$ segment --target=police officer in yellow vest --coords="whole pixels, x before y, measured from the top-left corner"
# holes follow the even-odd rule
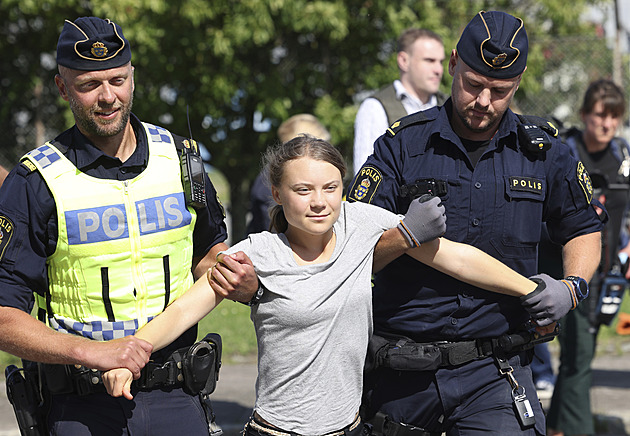
[[[51,394],[47,431],[57,435],[133,434],[137,435],[208,434],[209,428],[201,401],[182,387],[182,382],[163,371],[159,384],[149,368],[167,369],[173,351],[192,345],[197,339],[196,325],[168,347],[151,355],[152,345],[132,337],[133,333],[189,288],[195,278],[214,264],[218,252],[227,248],[223,210],[205,171],[200,179],[202,196],[191,202],[182,177],[180,154],[194,151],[197,145],[160,127],[139,120],[131,113],[134,85],[130,46],[117,23],[90,16],[65,22],[57,47],[58,75],[54,78],[61,97],[69,102],[76,125],[26,155],[10,173],[0,191],[0,348],[25,359],[50,364],[42,372]],[[99,385],[86,387],[74,380],[73,369],[82,366],[93,370],[128,367],[140,381],[133,401],[110,397]],[[230,269],[231,282],[223,284],[223,290],[236,298],[249,298],[256,290],[257,277],[248,259],[225,259],[222,268]],[[35,292],[39,319],[47,321],[51,328],[30,316]]]

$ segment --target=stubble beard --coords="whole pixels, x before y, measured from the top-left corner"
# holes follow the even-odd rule
[[[467,117],[468,110],[460,111],[457,107],[455,111],[457,116],[465,128],[472,132],[477,133],[485,133],[494,129],[497,127],[497,116],[495,115],[488,114],[487,122],[483,125],[474,127],[471,120],[473,116]]]
[[[97,122],[95,112],[103,109],[97,106],[85,110],[72,96],[69,96],[69,104],[77,125],[84,134],[89,137],[112,137],[121,133],[125,128],[129,120],[133,102],[133,94],[131,94],[129,103],[120,107],[120,117],[110,122],[100,123]]]

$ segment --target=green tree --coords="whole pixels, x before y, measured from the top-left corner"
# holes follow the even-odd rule
[[[15,150],[13,158],[36,145],[26,140],[21,128],[40,124],[48,138],[68,127],[71,119],[53,84],[55,45],[64,19],[73,20],[79,16],[94,15],[112,19],[121,25],[132,45],[136,87],[134,111],[141,119],[160,124],[179,134],[188,135],[187,112],[193,137],[206,145],[212,154],[212,164],[227,176],[231,191],[229,204],[233,221],[232,236],[236,241],[244,235],[245,215],[249,186],[259,169],[260,153],[275,140],[276,127],[286,118],[299,112],[311,112],[320,118],[332,133],[332,140],[346,156],[351,156],[354,117],[359,99],[369,91],[381,87],[398,76],[395,60],[395,39],[403,29],[413,26],[430,28],[442,36],[448,51],[454,46],[465,24],[481,9],[503,10],[524,18],[531,42],[529,67],[519,90],[519,99],[533,98],[544,90],[541,84],[544,73],[546,47],[534,42],[546,35],[567,35],[592,31],[588,25],[581,25],[579,18],[587,5],[603,2],[574,0],[568,9],[564,0],[505,0],[501,1],[403,0],[396,2],[381,0],[113,0],[106,2],[82,0],[3,0],[0,9],[1,32],[0,49],[7,61],[0,66],[1,123],[3,130],[2,148]],[[443,90],[449,92],[451,78],[445,73]],[[65,125],[53,116],[61,111],[64,107]]]

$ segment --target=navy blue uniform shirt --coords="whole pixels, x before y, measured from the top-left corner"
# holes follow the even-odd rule
[[[347,193],[348,200],[369,202],[397,213],[405,214],[411,199],[401,196],[401,186],[423,179],[433,179],[446,182],[447,192],[442,201],[446,209],[447,227],[445,238],[475,246],[526,276],[537,274],[537,246],[540,239],[541,222],[546,221],[553,241],[563,244],[577,236],[599,231],[602,226],[597,214],[590,205],[588,178],[578,171],[578,164],[566,145],[554,138],[551,150],[536,153],[523,150],[517,143],[517,116],[509,110],[503,118],[497,131],[476,165],[472,164],[460,139],[453,131],[448,119],[452,106],[449,99],[445,105],[403,118],[399,128],[393,127],[376,141],[374,153],[357,174]],[[515,330],[530,317],[515,297],[502,295],[470,286],[422,264],[405,255],[390,264],[375,276],[374,313],[375,332],[404,335],[418,342],[493,337]],[[423,122],[417,121],[422,117],[428,118]]]
[[[11,171],[0,190],[0,221],[13,223],[9,241],[5,240],[0,251],[0,305],[14,307],[30,313],[34,304],[33,291],[44,292],[48,287],[46,258],[54,253],[58,236],[56,206],[53,196],[39,172],[30,170],[20,164]],[[137,139],[136,150],[124,163],[117,158],[106,155],[87,140],[75,126],[59,135],[55,140],[69,148],[65,156],[82,171],[91,176],[104,179],[125,180],[134,178],[146,168],[148,156],[148,144],[146,134],[138,119],[132,115],[131,122]],[[206,175],[207,209],[197,210],[197,219],[193,235],[193,256],[203,256],[216,244],[226,240],[227,232],[222,209],[213,186]]]

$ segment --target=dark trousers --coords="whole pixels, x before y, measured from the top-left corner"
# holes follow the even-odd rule
[[[591,365],[595,351],[597,333],[591,329],[591,324],[589,320],[589,305],[585,303],[592,297],[588,298],[574,310],[569,312],[561,322],[562,327],[558,339],[561,347],[559,372],[556,381],[555,388],[547,418],[549,428],[563,431],[565,435],[584,434],[594,434],[594,426],[590,400],[590,389],[592,380]]]
[[[105,393],[90,394],[85,396],[69,395],[54,395],[48,420],[50,436],[137,436],[208,435],[209,431],[203,408],[198,397],[187,395],[181,388],[171,390],[156,390],[135,392],[133,401],[122,398],[114,398]]]
[[[507,379],[499,374],[499,369],[492,357],[477,360],[455,367],[440,368],[434,371],[396,371],[385,368],[378,369],[374,386],[368,386],[368,399],[372,413],[379,410],[396,422],[411,425],[432,433],[444,433],[448,436],[523,435],[537,436],[545,434],[545,418],[536,394],[529,364],[531,354],[524,352],[510,358],[509,362],[513,369],[513,374],[520,386],[524,388],[536,420],[536,426],[524,429],[519,424],[513,406],[512,388]]]

